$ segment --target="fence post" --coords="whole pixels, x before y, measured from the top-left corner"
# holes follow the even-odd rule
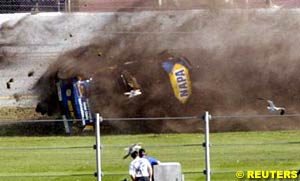
[[[60,8],[61,4],[60,6],[60,0],[58,0],[57,3],[57,7],[58,7],[57,11],[60,12]]]
[[[102,177],[101,164],[101,151],[100,134],[100,122],[104,119],[101,117],[100,116],[98,112],[96,115],[96,120],[95,124],[96,130],[95,128],[96,140],[96,157],[97,171],[95,175],[97,176],[97,181],[101,181]]]
[[[71,11],[71,0],[67,0],[67,12],[70,13]]]
[[[162,7],[162,0],[158,0],[159,9],[160,8]]]
[[[204,142],[205,150],[205,162],[206,168],[205,172],[206,176],[206,181],[210,181],[211,180],[210,178],[211,174],[210,167],[210,151],[209,147],[210,149],[209,134],[209,121],[211,117],[207,111],[205,113],[205,144]]]

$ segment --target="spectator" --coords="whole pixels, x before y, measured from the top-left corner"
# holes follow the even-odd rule
[[[123,158],[125,158],[130,154],[133,160],[130,162],[129,167],[129,174],[131,178],[132,181],[151,181],[152,175],[152,168],[148,160],[144,158],[140,158],[138,155],[138,152],[141,147],[138,145],[133,145],[128,149],[129,153]]]
[[[134,151],[131,155],[131,156],[133,159],[130,164],[129,167],[129,174],[131,178],[132,181],[150,181],[152,177],[152,169],[150,164],[147,159],[143,158],[140,158],[137,151]]]
[[[140,158],[144,158],[148,160],[151,166],[153,172],[154,170],[154,165],[157,165],[161,162],[156,159],[152,157],[148,157],[146,154],[146,153],[145,149],[141,148],[140,150],[139,148],[139,156]],[[154,172],[152,175],[152,181],[154,181]]]
[[[149,162],[149,164],[150,162],[152,169],[154,165],[157,165],[161,162],[156,159],[152,157],[148,157],[146,154],[146,153],[145,149],[141,148],[140,150],[139,148],[139,157],[142,158],[146,158]]]

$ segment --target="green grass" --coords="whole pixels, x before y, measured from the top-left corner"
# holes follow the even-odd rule
[[[0,180],[7,181],[46,181],[50,180],[61,181],[88,181],[96,180],[93,174],[96,168],[95,157],[95,152],[92,148],[96,138],[89,136],[84,136],[80,137],[0,137]],[[212,144],[211,151],[211,170],[216,173],[212,175],[212,180],[236,180],[234,172],[238,170],[283,170],[296,169],[300,168],[300,144],[294,142],[300,142],[300,131],[277,131],[275,132],[245,132],[223,133],[212,133],[210,139]],[[200,172],[205,168],[204,147],[189,147],[185,146],[175,147],[171,145],[196,144],[201,144],[204,139],[204,134],[147,134],[145,135],[132,135],[102,136],[101,141],[104,146],[102,154],[102,169],[105,175],[102,180],[105,181],[119,181],[127,177],[128,166],[130,159],[121,159],[125,152],[122,146],[134,143],[141,143],[146,149],[149,155],[155,157],[163,162],[180,162],[185,173],[185,181],[205,180],[205,175],[192,172]],[[77,147],[80,146],[91,146],[91,148],[73,149],[43,149],[39,150],[21,149],[17,150],[7,148],[58,147]],[[289,142],[295,144],[268,144],[247,146],[243,144],[254,143],[269,143],[271,142]],[[58,177],[50,175],[64,175],[68,174],[81,174],[83,175]],[[242,145],[221,146],[216,144],[235,144],[237,143]],[[169,147],[159,147],[159,145],[169,145]],[[30,177],[36,175],[40,177]]]

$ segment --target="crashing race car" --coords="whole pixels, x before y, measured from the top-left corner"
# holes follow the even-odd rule
[[[66,133],[71,134],[72,130],[73,120],[81,119],[83,128],[87,130],[93,128],[93,120],[91,112],[90,107],[88,96],[88,91],[91,79],[86,80],[82,80],[78,76],[73,78],[64,80],[62,79],[58,79],[55,84],[56,86],[56,90],[57,98],[59,102],[58,106],[63,120]],[[51,115],[53,111],[49,103],[45,101],[42,101],[37,104],[36,108],[36,112],[39,112],[44,115],[45,114]]]
[[[67,80],[59,80],[56,84],[58,98],[60,105],[60,106],[62,113],[62,117],[64,121],[64,125],[65,127],[66,133],[71,133],[72,123],[73,122],[69,120],[76,119],[81,119],[83,128],[87,130],[92,128],[93,118],[91,112],[88,96],[89,91],[88,91],[91,79],[87,80],[82,80],[78,77]]]
[[[58,105],[60,113],[64,123],[65,130],[67,134],[71,134],[73,126],[77,121],[71,121],[80,119],[82,124],[81,125],[84,131],[93,130],[93,113],[92,115],[89,99],[89,89],[92,79],[83,80],[79,77],[75,77],[70,79],[57,79],[55,83],[56,87],[56,92],[59,105]],[[139,86],[135,78],[127,71],[122,71],[118,79],[118,84],[125,97],[132,98],[142,94]],[[42,101],[37,104],[36,108],[36,112],[42,113],[42,115],[46,114],[51,115],[54,111],[51,104],[47,101]]]
[[[56,78],[55,84],[56,86],[56,97],[59,103],[58,107],[60,114],[64,121],[65,132],[71,135],[74,124],[71,120],[81,120],[81,125],[84,129],[82,130],[89,130],[93,129],[93,120],[94,120],[90,105],[89,96],[89,88],[91,84],[91,79],[81,79],[79,76],[68,79],[62,79]],[[187,102],[192,93],[192,90],[190,74],[191,65],[187,59],[183,57],[168,57],[165,61],[161,62],[161,66],[165,71],[169,77],[170,83],[175,97],[183,104]],[[130,62],[113,70],[115,72],[116,80],[119,88],[118,92],[134,102],[135,101],[134,97],[142,95],[142,89],[137,80],[131,73],[129,65],[134,63]],[[54,104],[49,103],[49,101],[57,101],[50,98],[49,100],[38,103],[36,111],[48,115],[55,111],[52,110]]]

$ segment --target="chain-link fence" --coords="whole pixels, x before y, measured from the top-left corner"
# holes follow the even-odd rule
[[[209,0],[211,1],[204,0],[200,0],[196,1],[192,0],[0,0],[0,13],[31,12],[87,12],[120,11],[132,11],[155,10],[169,10],[192,9],[216,9],[214,8],[230,9],[241,8],[239,9],[266,8],[300,8],[300,0]]]
[[[12,13],[19,12],[17,13],[28,12],[53,12],[66,11],[66,0],[0,0],[0,13]]]

